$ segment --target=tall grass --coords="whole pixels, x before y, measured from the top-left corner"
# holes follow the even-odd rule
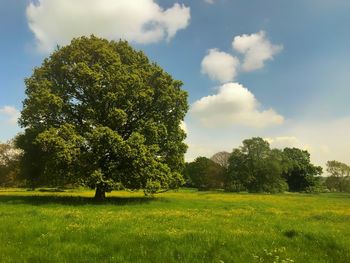
[[[28,192],[16,189],[0,191],[0,262],[163,262],[338,262],[350,262],[350,194],[321,194],[317,195],[297,194],[266,195],[260,194],[234,194],[214,192],[200,192],[185,190],[160,194],[154,198],[144,197],[142,193],[114,192],[108,195],[108,200],[104,203],[97,203],[92,200],[93,191],[73,191],[61,193],[43,192]]]

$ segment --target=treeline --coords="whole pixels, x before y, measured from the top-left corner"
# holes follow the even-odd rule
[[[197,188],[200,190],[206,190],[223,189],[227,191],[238,192],[242,191],[255,192],[264,192],[275,193],[287,191],[296,192],[323,192],[327,191],[338,192],[350,192],[350,166],[338,161],[328,161],[326,164],[327,177],[322,177],[322,168],[311,163],[310,159],[310,155],[306,150],[302,150],[297,148],[271,149],[269,143],[260,137],[248,139],[243,141],[243,145],[235,149],[230,153],[226,152],[218,152],[210,158],[202,157],[198,157],[192,162],[186,163],[183,173],[185,184],[184,186]],[[12,141],[5,143],[0,143],[0,187],[47,187],[60,185],[74,188],[75,184],[63,185],[51,180],[43,180],[35,182],[27,177],[28,172],[21,166],[23,156],[21,151],[17,149],[14,142]]]
[[[255,192],[264,192],[275,193],[287,191],[296,192],[325,192],[329,191],[350,192],[350,167],[343,163],[336,161],[327,161],[327,167],[328,177],[321,177],[322,172],[322,168],[311,163],[308,151],[295,148],[271,149],[269,143],[261,138],[258,137],[244,140],[242,146],[233,150],[231,153],[225,152],[218,152],[210,158],[202,157],[196,158],[193,162],[187,163],[183,173],[186,181],[186,186],[197,188],[201,190],[224,189],[228,191],[238,192],[242,191]]]

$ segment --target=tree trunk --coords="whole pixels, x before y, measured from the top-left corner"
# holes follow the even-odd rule
[[[105,200],[106,196],[105,191],[100,185],[97,185],[95,194],[94,199],[97,201],[101,201]]]

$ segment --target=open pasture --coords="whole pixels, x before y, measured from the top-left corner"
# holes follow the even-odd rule
[[[350,194],[281,194],[277,195],[257,194],[237,194],[217,192],[200,192],[185,189],[178,192],[170,192],[157,195],[153,198],[144,197],[143,193],[117,192],[109,193],[106,202],[97,203],[92,200],[93,192],[80,190],[61,192],[28,191],[17,189],[0,190],[0,262],[164,262],[319,262],[350,262]]]

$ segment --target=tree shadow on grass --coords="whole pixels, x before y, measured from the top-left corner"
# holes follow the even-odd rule
[[[91,197],[73,196],[45,195],[0,195],[0,204],[27,204],[36,206],[53,204],[57,204],[71,206],[96,205],[115,205],[119,206],[128,205],[138,205],[150,203],[158,200],[158,198],[150,197],[108,197],[102,201],[97,201]]]

